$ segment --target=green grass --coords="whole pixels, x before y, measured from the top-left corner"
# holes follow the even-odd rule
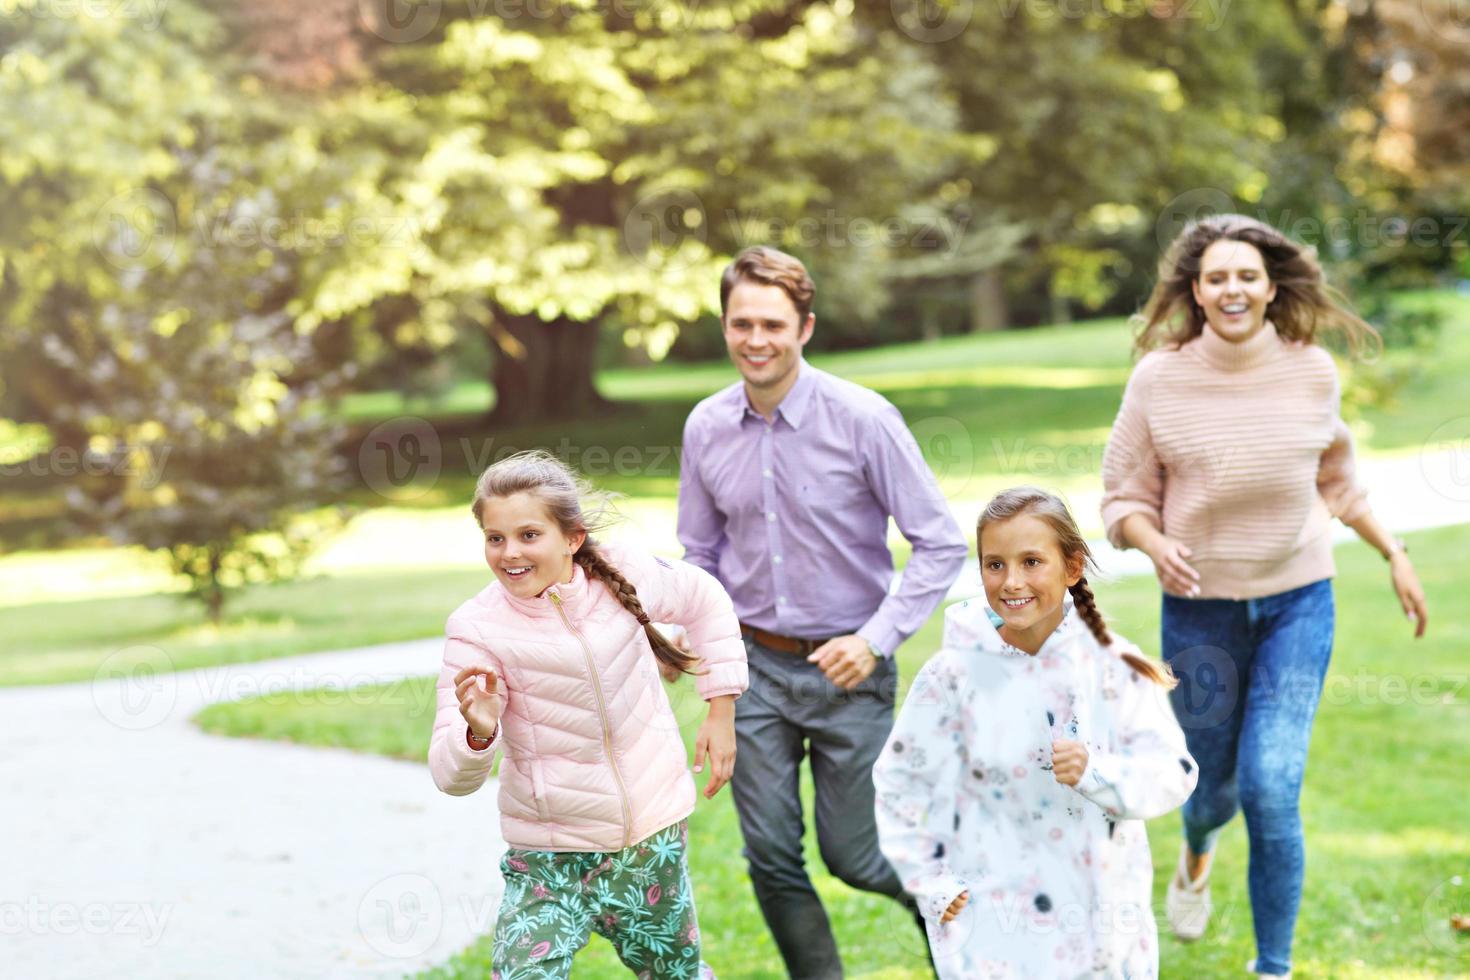
[[[0,609],[0,635],[7,637],[0,661],[0,686],[90,680],[105,661],[111,671],[139,662],[188,669],[420,638],[441,634],[448,611],[487,584],[488,571],[483,570],[355,575],[247,587],[232,601],[230,621],[217,628],[208,625],[199,606],[169,595],[43,603]]]
[[[106,655],[138,643],[160,648],[181,667],[239,661],[437,632],[444,613],[475,587],[434,588],[435,573],[465,583],[482,581],[465,510],[480,463],[509,447],[544,445],[564,452],[597,483],[630,496],[624,504],[655,548],[678,551],[671,529],[683,421],[696,400],[737,378],[730,364],[715,363],[605,372],[599,382],[620,408],[596,419],[494,432],[455,428],[444,418],[440,475],[403,496],[383,497],[364,488],[353,500],[369,508],[309,566],[327,579],[244,592],[227,610],[230,621],[217,632],[204,627],[196,610],[159,594],[180,587],[160,560],[137,549],[87,549],[19,554],[0,559],[0,628],[8,638],[0,660],[0,685],[86,679]],[[814,356],[815,364],[880,390],[902,410],[950,500],[965,511],[1005,485],[1036,481],[1069,495],[1097,491],[1103,449],[1130,364],[1128,327],[1115,319]],[[1470,298],[1441,293],[1404,295],[1401,303],[1439,303],[1449,314],[1437,352],[1392,408],[1366,412],[1361,422],[1364,452],[1415,450],[1447,419],[1464,418],[1463,378],[1470,374]],[[374,393],[348,400],[347,412],[361,421],[415,410],[394,394]],[[469,412],[490,397],[483,384],[451,392]],[[1077,509],[1085,534],[1100,534],[1095,507]],[[395,564],[406,559],[418,567],[464,568],[464,574],[408,572]],[[377,588],[396,596],[388,605],[361,598]],[[0,442],[34,437],[13,427],[0,430]],[[902,562],[908,546],[895,540],[896,557]],[[370,587],[357,574],[377,574]],[[66,595],[93,601],[57,602]]]
[[[1411,546],[1428,591],[1431,613],[1429,637],[1414,643],[1391,595],[1382,559],[1358,543],[1339,549],[1337,648],[1313,739],[1303,809],[1309,856],[1306,895],[1297,931],[1296,974],[1300,978],[1470,976],[1470,937],[1452,937],[1446,920],[1450,911],[1470,913],[1470,835],[1465,834],[1463,758],[1470,736],[1470,669],[1462,653],[1470,642],[1466,600],[1458,584],[1459,558],[1470,546],[1470,525],[1411,535]],[[335,691],[320,705],[298,695],[213,706],[198,718],[207,730],[361,749],[423,761],[433,709],[432,678],[343,694]],[[691,821],[691,856],[707,957],[723,978],[778,978],[779,960],[749,889],[735,813],[727,793],[700,803]],[[913,926],[892,903],[851,890],[824,872],[809,832],[808,864],[836,927],[850,977],[913,980],[925,976]],[[1189,948],[1162,936],[1162,976],[1237,977],[1253,951],[1245,883],[1246,841],[1239,819],[1223,833],[1214,879],[1217,914],[1210,936]],[[1098,589],[1115,629],[1157,652],[1158,591],[1151,579],[1133,578]],[[1155,821],[1150,827],[1160,904],[1165,876],[1177,857],[1178,814]],[[489,942],[483,939],[425,977],[466,978],[489,976]],[[595,937],[577,960],[575,977],[626,977],[608,944]],[[937,614],[900,654],[905,681],[938,645],[940,618]],[[689,684],[672,689],[688,741],[702,716]]]

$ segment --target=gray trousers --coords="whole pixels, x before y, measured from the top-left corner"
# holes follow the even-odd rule
[[[815,820],[820,853],[829,871],[851,887],[896,898],[915,915],[923,937],[922,918],[877,844],[872,768],[891,731],[897,688],[897,666],[891,657],[880,662],[872,675],[850,691],[838,688],[802,656],[774,651],[746,638],[750,687],[736,702],[737,757],[731,787],[740,820],[753,890],[791,977],[797,980],[841,980],[842,966],[826,912],[805,869],[803,849],[804,821],[800,792],[800,766],[809,752],[815,792]],[[905,942],[896,937],[896,952],[927,952],[927,938]]]

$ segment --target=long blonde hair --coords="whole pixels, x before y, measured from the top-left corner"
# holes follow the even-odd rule
[[[1193,296],[1193,284],[1199,278],[1203,253],[1218,240],[1239,241],[1253,246],[1261,253],[1269,281],[1276,286],[1276,294],[1265,313],[1283,339],[1310,344],[1321,330],[1336,330],[1345,336],[1351,353],[1358,356],[1366,345],[1380,351],[1383,344],[1377,330],[1352,311],[1344,296],[1327,284],[1314,249],[1294,241],[1270,225],[1240,214],[1221,214],[1189,223],[1173,240],[1159,263],[1158,278],[1142,312],[1134,317],[1137,351],[1143,353],[1160,346],[1177,348],[1202,333],[1207,318]]]
[[[553,521],[568,538],[580,532],[587,534],[572,558],[590,578],[601,582],[619,602],[643,627],[655,655],[659,661],[682,672],[691,673],[697,659],[679,649],[652,624],[642,605],[635,587],[603,554],[591,535],[591,531],[604,529],[608,511],[605,495],[602,507],[589,513],[582,508],[582,499],[596,499],[599,495],[589,484],[575,476],[569,468],[554,456],[543,451],[533,450],[512,455],[489,466],[478,479],[472,509],[477,524],[483,529],[482,507],[487,500],[522,493],[532,494],[542,502]]]
[[[1096,561],[1067,507],[1058,497],[1032,486],[1020,486],[1002,491],[993,497],[982,512],[977,523],[977,549],[986,526],[1008,520],[1022,514],[1030,514],[1048,525],[1056,536],[1058,546],[1067,564],[1081,562],[1084,573],[1069,589],[1076,611],[1100,645],[1108,648],[1114,642],[1085,575],[1087,569],[1097,570]],[[1136,672],[1168,689],[1174,688],[1178,681],[1167,666],[1125,650],[1120,655]]]

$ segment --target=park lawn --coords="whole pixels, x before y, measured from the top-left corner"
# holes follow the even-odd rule
[[[242,588],[228,607],[229,619],[217,629],[206,622],[200,606],[169,594],[42,603],[0,608],[0,634],[6,638],[0,657],[0,686],[91,680],[101,668],[113,675],[145,663],[150,670],[197,668],[416,639],[441,634],[449,610],[484,587],[491,573],[484,570],[432,570],[323,577]]]
[[[1466,603],[1457,582],[1458,558],[1470,545],[1469,525],[1410,535],[1409,541],[1429,594],[1430,636],[1414,643],[1391,594],[1381,558],[1356,542],[1339,549],[1337,646],[1313,740],[1303,811],[1309,844],[1307,892],[1297,932],[1296,975],[1301,978],[1470,976],[1470,937],[1454,937],[1447,922],[1450,911],[1470,913],[1470,835],[1465,834],[1463,749],[1470,743],[1470,670],[1462,652],[1470,642]],[[423,761],[433,712],[432,678],[424,678],[355,694],[292,694],[209,707],[197,719],[206,730],[352,748]],[[735,813],[726,792],[701,802],[690,822],[692,863],[707,957],[723,978],[779,977],[776,953],[749,889]],[[817,886],[831,913],[851,977],[905,980],[925,977],[915,928],[892,903],[853,891],[824,873],[810,831],[807,857]],[[1239,819],[1223,833],[1215,879],[1216,918],[1209,937],[1189,948],[1162,936],[1163,976],[1237,977],[1253,951],[1245,882],[1246,842]],[[1098,588],[1115,629],[1157,652],[1157,587],[1149,578],[1133,577]],[[1178,814],[1155,821],[1151,827],[1159,918],[1165,878],[1177,858]],[[469,979],[488,976],[490,945],[483,939],[424,977]],[[596,937],[577,961],[575,977],[626,977],[609,945]],[[899,655],[906,683],[938,644],[941,618],[937,614]],[[702,715],[688,683],[672,690],[689,741]]]
[[[632,401],[599,419],[469,437],[446,435],[440,447],[443,464],[435,481],[390,499],[366,492],[357,502],[367,508],[342,535],[320,548],[309,569],[322,577],[243,590],[218,631],[205,625],[197,609],[166,594],[179,588],[160,559],[139,549],[77,549],[0,557],[0,629],[7,639],[0,657],[0,685],[88,680],[107,658],[138,645],[148,661],[196,667],[434,635],[448,610],[484,584],[466,510],[478,464],[509,448],[540,444],[561,450],[598,484],[629,495],[622,505],[655,550],[679,553],[671,529],[683,419],[696,399],[735,378],[728,364],[658,366],[603,374],[605,390]],[[949,499],[966,515],[1007,484],[1035,481],[1077,500],[1097,492],[1103,448],[1129,366],[1127,325],[1119,319],[816,356],[814,363],[882,390],[903,411]],[[1470,368],[1470,298],[1439,292],[1404,295],[1401,303],[1436,303],[1449,312],[1437,353],[1391,409],[1366,412],[1360,421],[1363,451],[1415,451],[1446,423],[1468,425],[1460,392]],[[374,413],[405,407],[392,395],[361,395]],[[1101,536],[1095,506],[1076,507],[1085,534]],[[907,559],[907,543],[894,540],[895,560]],[[394,596],[386,604],[363,598],[381,591]]]

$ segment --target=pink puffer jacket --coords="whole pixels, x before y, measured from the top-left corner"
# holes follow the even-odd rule
[[[444,793],[466,795],[484,784],[497,751],[504,750],[498,799],[504,840],[513,847],[553,851],[618,851],[691,814],[696,792],[688,757],[644,630],[604,586],[575,565],[573,579],[529,600],[512,597],[496,582],[459,607],[450,617],[428,760],[435,782]],[[664,560],[630,548],[602,545],[605,556],[632,582],[650,619],[683,625],[706,673],[695,678],[701,698],[741,694],[748,685],[745,651],[730,599],[712,575],[682,561]],[[454,675],[468,664],[482,664],[495,670],[505,697],[499,732],[490,747],[477,751],[469,747],[453,684]]]

